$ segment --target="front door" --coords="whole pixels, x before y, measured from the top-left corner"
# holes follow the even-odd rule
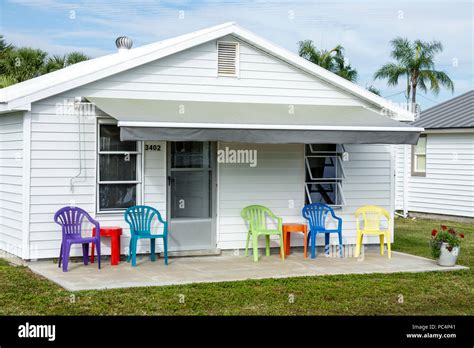
[[[215,235],[216,223],[215,219],[216,215],[215,193],[216,189],[216,175],[215,170],[216,152],[215,143],[209,142],[170,142],[167,147],[169,149],[168,156],[168,190],[169,242],[169,247],[171,251],[214,249],[216,241]]]

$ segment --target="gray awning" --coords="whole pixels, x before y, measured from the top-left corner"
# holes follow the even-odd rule
[[[121,128],[121,140],[186,141],[220,141],[254,143],[316,143],[369,144],[373,143],[384,144],[416,144],[420,133],[424,129],[415,127],[393,120],[379,111],[360,106],[328,105],[302,105],[214,102],[182,101],[87,97],[102,110],[118,120],[118,124]]]
[[[302,144],[314,143],[351,144],[416,144],[419,136],[419,132],[399,131],[360,131],[338,130],[274,130],[252,129],[221,129],[199,128],[143,127],[121,127],[121,141],[130,140],[183,141],[220,141],[246,143],[266,143],[270,144],[283,143],[304,143]]]

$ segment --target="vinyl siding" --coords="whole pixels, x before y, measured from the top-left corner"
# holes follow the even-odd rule
[[[474,217],[474,133],[461,133],[437,134],[429,133],[427,137],[427,165],[425,177],[414,176],[408,175],[408,192],[403,192],[403,188],[397,177],[397,198],[407,194],[408,211],[470,217]],[[397,152],[397,165],[403,164],[403,149]],[[411,147],[409,147],[407,163],[411,173]],[[397,203],[397,209],[403,209],[403,205]],[[397,169],[397,173],[402,171],[401,167]]]
[[[244,43],[240,43],[240,71],[239,78],[217,76],[217,60],[216,41],[212,41],[116,75],[97,81],[77,90],[80,95],[100,97],[200,101],[225,102],[244,102],[290,104],[356,105],[365,105],[359,99],[324,82]],[[237,40],[231,37],[226,37],[221,40]]]
[[[393,150],[395,153],[395,184],[396,188],[395,197],[395,210],[404,210],[404,181],[409,179],[410,173],[410,168],[404,164],[405,158],[405,154],[408,158],[411,153],[411,145],[393,145]],[[404,178],[404,172],[406,173]]]
[[[12,113],[10,114],[0,115],[0,249],[8,252],[17,256],[22,256],[22,212],[23,196],[22,192],[23,188],[23,113]]]
[[[76,91],[72,91],[33,104],[31,114],[31,179],[30,252],[37,258],[58,257],[61,240],[60,226],[54,223],[53,218],[55,212],[62,207],[71,204],[79,206],[87,211],[104,226],[120,226],[124,229],[121,241],[122,254],[127,251],[129,240],[129,229],[123,217],[123,213],[96,214],[96,137],[97,117],[108,117],[97,108],[92,115],[81,116],[81,126],[77,115],[69,115],[59,112],[56,103],[62,103],[77,96]],[[138,197],[139,203],[149,204],[164,212],[165,203],[165,186],[166,180],[164,159],[166,150],[164,143],[160,152],[144,153],[142,193]],[[106,255],[110,254],[110,238],[104,238],[102,253]],[[144,242],[138,245],[139,252],[149,252],[149,246]],[[72,255],[81,255],[82,250],[75,245],[71,251]],[[90,224],[84,224],[84,234],[90,234],[91,228]],[[82,162],[82,172],[80,172],[80,162]],[[71,186],[71,180],[77,176]]]
[[[305,222],[301,215],[301,210],[304,205],[304,145],[260,145],[221,143],[219,148],[224,150],[226,146],[232,149],[252,149],[257,150],[258,156],[257,166],[253,168],[246,164],[239,164],[219,163],[219,226],[218,247],[224,249],[240,249],[245,248],[247,233],[247,228],[240,216],[241,209],[248,205],[255,204],[260,204],[268,207],[285,222]],[[354,212],[360,206],[370,204],[380,205],[390,212],[392,208],[391,199],[391,157],[390,146],[376,145],[345,145],[350,157],[349,161],[344,163],[347,176],[343,182],[343,188],[347,205],[341,209],[336,209],[336,214],[343,219],[343,244],[355,244],[355,221]],[[296,234],[292,239],[292,245],[302,245],[302,234]],[[378,243],[378,239],[374,238],[364,239],[364,243]],[[273,238],[272,246],[277,246],[276,238]],[[259,241],[260,246],[264,247],[264,239]],[[323,239],[319,239],[317,243],[323,245]],[[337,240],[333,238],[332,243]]]

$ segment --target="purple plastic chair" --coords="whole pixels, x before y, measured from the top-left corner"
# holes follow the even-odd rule
[[[62,261],[63,271],[67,272],[70,250],[72,244],[82,244],[84,264],[88,265],[88,257],[89,243],[94,242],[97,248],[98,266],[100,270],[100,263],[101,259],[100,254],[100,226],[99,222],[93,219],[87,212],[80,208],[68,206],[58,210],[54,216],[54,221],[62,227],[62,240],[58,267],[61,267],[61,263]],[[96,236],[83,238],[81,234],[83,218],[86,217],[96,228]]]

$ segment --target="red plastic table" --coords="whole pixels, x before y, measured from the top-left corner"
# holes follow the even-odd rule
[[[285,256],[288,256],[290,253],[290,249],[291,233],[298,232],[302,232],[304,235],[304,258],[307,258],[307,225],[303,223],[283,223],[282,228],[283,233],[284,245]]]
[[[122,228],[115,226],[110,227],[104,226],[106,227],[100,227],[100,237],[111,237],[111,265],[118,265],[120,257],[120,237],[122,233]],[[95,262],[94,261],[94,249],[95,247],[94,243],[91,243],[91,263]],[[95,226],[92,230],[92,234],[94,237],[96,233]]]

